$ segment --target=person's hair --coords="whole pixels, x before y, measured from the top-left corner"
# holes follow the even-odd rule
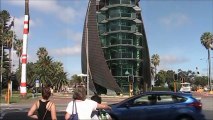
[[[92,96],[91,99],[91,100],[95,101],[100,104],[101,104],[102,99],[101,98],[99,95],[96,94]]]
[[[86,91],[85,87],[81,86],[78,86],[74,91],[73,95],[73,99],[76,100],[83,100],[83,102],[86,98]]]
[[[46,100],[48,100],[51,94],[50,87],[45,86],[45,87],[42,88],[42,98]]]

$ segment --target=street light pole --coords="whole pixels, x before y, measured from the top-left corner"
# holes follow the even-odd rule
[[[90,0],[89,0],[87,12],[86,17],[86,49],[87,63],[87,98],[89,98],[89,54],[88,41],[88,20],[89,10],[90,4]]]
[[[134,79],[134,75],[131,75],[128,71],[128,69],[125,73],[125,76],[126,74],[128,79],[129,85],[129,95],[130,97],[133,96],[133,87]]]
[[[87,98],[89,98],[89,75],[90,77],[89,72],[89,55],[88,42],[88,17],[89,13],[90,3],[92,1],[89,0],[87,12],[86,17],[86,53],[87,67]]]

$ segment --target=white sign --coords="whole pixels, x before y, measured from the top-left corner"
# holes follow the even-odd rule
[[[36,87],[39,87],[39,80],[36,80]]]

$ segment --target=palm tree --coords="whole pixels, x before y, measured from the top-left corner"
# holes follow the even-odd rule
[[[8,49],[9,53],[9,61],[10,59],[9,63],[10,65],[9,64],[9,69],[12,69],[11,68],[11,57],[12,53],[11,55],[12,42],[14,37],[13,36],[13,31],[7,31],[7,34],[4,35],[3,42],[6,49]],[[9,71],[10,71],[11,70],[9,70]]]
[[[36,65],[37,64],[31,62],[27,63],[27,67],[26,65],[27,69],[27,84],[31,86],[34,86],[35,82],[36,78],[37,80],[36,67],[35,69]]]
[[[62,86],[64,85],[68,85],[67,74],[66,72],[59,72],[55,77],[56,80],[54,84],[57,91],[58,89],[58,91],[61,90]]]
[[[15,39],[14,44],[14,50],[16,50],[16,53],[19,59],[19,67],[20,69],[21,62],[20,62],[22,51],[23,44],[23,40],[21,39]]]
[[[63,69],[63,64],[60,62],[53,62],[53,61],[52,57],[48,56],[48,52],[45,47],[41,47],[37,52],[38,57],[39,59],[36,63],[35,71],[36,71],[37,78],[41,81],[42,85],[49,85],[54,86],[55,89],[60,90],[63,86],[68,84],[67,78],[67,74]]]
[[[49,72],[51,68],[52,58],[50,56],[46,56],[44,57],[39,59],[36,66],[37,72],[37,76],[38,74],[41,81],[42,85],[47,85],[52,84],[52,83],[49,73],[51,72]]]
[[[155,75],[154,76],[156,80],[157,65],[158,66],[160,62],[160,58],[158,54],[153,54],[151,58],[151,62],[154,66],[155,70]]]
[[[48,50],[47,52],[46,48],[42,47],[38,49],[40,50],[37,51],[37,53],[39,59],[43,58],[48,55]]]
[[[64,72],[63,68],[63,64],[60,62],[54,62],[51,64],[50,75],[52,83],[52,86],[56,86],[55,87],[56,90],[60,90],[61,89],[63,85],[67,85],[68,83],[67,78],[67,74],[68,73]]]
[[[210,54],[210,50],[212,50],[213,48],[213,44],[212,46],[213,40],[213,34],[209,32],[204,32],[206,33],[203,33],[200,39],[201,40],[201,44],[208,50],[208,58],[209,70],[209,74],[208,85],[210,88],[210,90],[212,90],[211,81],[211,65]]]

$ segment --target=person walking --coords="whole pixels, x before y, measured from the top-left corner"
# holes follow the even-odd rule
[[[28,112],[28,116],[31,118],[39,120],[57,120],[56,113],[56,108],[55,104],[51,101],[49,99],[50,95],[51,97],[51,92],[50,87],[46,87],[48,86],[44,87],[43,86],[42,93],[42,98],[34,103]],[[37,113],[37,114],[34,113],[38,112]]]
[[[100,109],[111,109],[111,107],[105,104],[102,104],[98,103],[95,101],[88,99],[86,99],[86,91],[85,87],[81,86],[78,86],[74,91],[73,96],[73,100],[69,102],[67,107],[66,109],[65,120],[71,119],[70,118],[72,114],[76,114],[72,112],[75,111],[78,115],[78,119],[81,120],[91,120],[91,115],[93,110],[94,111],[99,108]],[[74,108],[73,105],[74,105],[76,106],[76,110],[72,109]]]

